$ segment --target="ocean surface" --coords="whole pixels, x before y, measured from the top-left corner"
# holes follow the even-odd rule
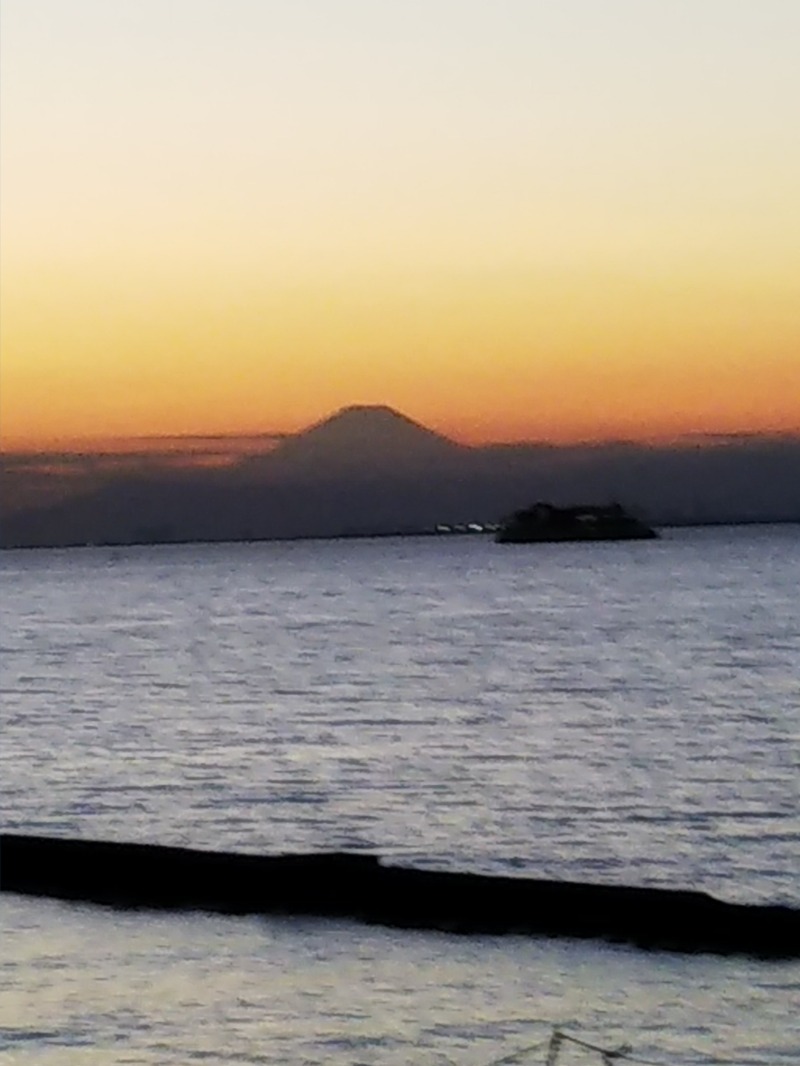
[[[340,850],[375,852],[392,861],[432,868],[700,889],[734,902],[800,902],[800,525],[670,530],[657,542],[499,547],[483,536],[1,552],[0,797],[3,830],[257,852]],[[528,1046],[546,1044],[554,1026],[600,1047],[631,1044],[633,1060],[676,1066],[719,1063],[770,1066],[800,1062],[800,963],[653,952],[581,941],[403,932],[342,921],[117,911],[4,894],[0,896],[0,1062],[57,1066],[227,1064],[484,1065]],[[601,1063],[598,1053],[567,1042],[558,1066]],[[519,1061],[544,1064],[542,1045]]]

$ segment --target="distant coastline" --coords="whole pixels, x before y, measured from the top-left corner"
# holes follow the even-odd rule
[[[0,551],[21,551],[145,547],[160,547],[219,544],[249,544],[341,541],[432,538],[443,539],[454,538],[486,538],[494,536],[494,530],[490,525],[480,531],[470,530],[453,530],[446,532],[434,529],[379,531],[374,532],[358,531],[329,534],[306,534],[266,537],[192,538],[164,540],[137,539],[133,540],[39,544],[0,544]],[[800,518],[780,518],[744,518],[736,520],[672,520],[655,524],[657,529],[699,529],[704,528],[800,525]]]

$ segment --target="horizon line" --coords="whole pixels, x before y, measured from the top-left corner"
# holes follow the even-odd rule
[[[294,432],[285,431],[249,433],[210,433],[119,435],[104,437],[74,437],[44,441],[40,444],[18,444],[9,446],[0,440],[0,461],[62,457],[74,459],[92,459],[121,456],[158,458],[190,454],[201,455],[230,453],[224,445],[243,444],[274,444],[304,436],[305,429]],[[702,444],[715,445],[764,442],[800,441],[800,428],[793,430],[690,431],[685,433],[645,437],[586,437],[573,440],[556,440],[545,438],[505,439],[475,443],[453,442],[474,450],[501,448],[544,448],[558,450],[612,447],[643,448],[676,447]],[[175,450],[159,452],[157,448],[135,447],[149,444],[174,444]],[[195,447],[205,442],[218,448]]]
[[[284,441],[297,438],[352,411],[388,411],[397,418],[466,448],[526,447],[571,448],[614,446],[637,447],[656,447],[689,445],[700,442],[736,443],[744,441],[794,439],[800,438],[800,425],[794,428],[711,430],[698,430],[638,436],[597,434],[565,439],[520,437],[469,442],[438,429],[385,403],[375,404],[347,404],[313,420],[297,430],[275,430],[171,433],[86,435],[39,438],[38,444],[23,436],[9,446],[0,434],[0,456],[68,456],[157,455],[157,449],[145,448],[139,453],[134,445],[176,445],[178,454],[184,452],[180,445],[278,445]],[[197,454],[205,454],[207,449],[200,448]]]

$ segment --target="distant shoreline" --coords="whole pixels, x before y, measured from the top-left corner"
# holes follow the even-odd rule
[[[250,538],[252,537],[210,539],[206,538],[192,538],[168,540],[138,540],[83,542],[43,544],[18,544],[0,545],[0,551],[22,551],[109,548],[186,546],[192,545],[288,543],[320,541],[429,538],[449,539],[454,538],[472,538],[493,536],[494,529],[444,531],[425,529],[421,530],[399,530],[384,532],[343,532],[335,534],[300,534],[292,536]],[[668,521],[655,524],[656,529],[680,529],[785,525],[800,525],[800,516],[793,518],[744,518],[735,520],[715,519],[700,521]]]

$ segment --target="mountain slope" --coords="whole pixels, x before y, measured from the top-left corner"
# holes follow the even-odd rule
[[[344,408],[297,435],[282,442],[269,457],[269,465],[273,474],[298,476],[311,474],[320,477],[346,473],[351,475],[391,473],[396,475],[451,463],[470,451],[387,406],[356,406]]]

